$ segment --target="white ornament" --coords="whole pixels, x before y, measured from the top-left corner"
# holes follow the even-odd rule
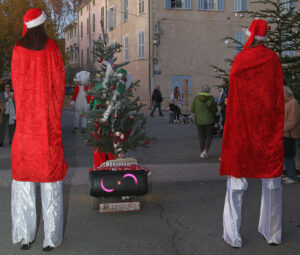
[[[227,45],[228,44],[229,44],[230,41],[228,39],[223,42]]]

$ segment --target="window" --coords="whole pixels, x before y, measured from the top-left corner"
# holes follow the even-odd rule
[[[82,8],[80,11],[80,15],[82,16]]]
[[[81,38],[83,38],[83,22],[81,22]]]
[[[284,8],[283,13],[284,14],[288,13],[289,10],[293,7],[294,7],[294,5],[293,1],[287,0],[281,0],[282,4],[283,3],[282,7]]]
[[[71,45],[70,50],[70,61],[73,61],[73,55],[74,51],[73,53],[73,47]]]
[[[190,9],[191,11],[192,7],[192,0],[165,0],[165,8],[170,9]]]
[[[77,27],[75,25],[74,30],[74,37],[78,36],[76,35],[77,33]]]
[[[237,54],[243,49],[244,43],[244,32],[242,31],[237,31],[239,32],[235,32],[235,38],[236,42],[235,43],[235,54]]]
[[[93,0],[93,6],[95,6],[95,0]]]
[[[74,58],[76,62],[77,60],[77,50],[78,50],[74,45]]]
[[[93,14],[93,32],[95,32],[95,14]]]
[[[83,58],[84,56],[83,49],[81,49],[81,66],[83,66]]]
[[[89,11],[89,3],[87,6],[87,11]]]
[[[69,31],[67,31],[66,34],[66,40],[69,40]]]
[[[171,8],[182,8],[183,4],[181,3],[184,1],[180,0],[171,0]]]
[[[141,59],[145,57],[144,41],[144,31],[142,31],[138,33],[138,58]]]
[[[234,0],[234,12],[242,12],[247,11],[247,0]]]
[[[139,14],[145,13],[144,12],[144,0],[139,0]]]
[[[125,57],[125,61],[129,61],[129,37],[127,36],[125,36],[124,49]]]
[[[107,30],[110,31],[115,29],[116,27],[116,16],[115,7],[113,7],[107,10]]]
[[[104,22],[104,7],[101,7],[101,20],[103,24]]]
[[[197,5],[198,3],[198,10],[211,11],[224,11],[224,0],[198,0]]]
[[[89,34],[90,30],[90,25],[89,18],[87,18],[87,34]]]
[[[70,38],[74,37],[73,36],[73,27],[71,27],[69,31],[70,35]]]
[[[86,60],[86,64],[89,64],[90,60],[89,46],[88,48],[87,46],[87,53]]]
[[[126,22],[127,21],[128,21],[129,14],[128,11],[128,1],[130,0],[122,0],[122,23]]]

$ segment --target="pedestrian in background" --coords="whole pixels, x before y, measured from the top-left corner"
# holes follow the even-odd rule
[[[175,123],[179,123],[180,109],[180,108],[183,104],[183,101],[181,93],[180,95],[179,87],[177,86],[175,86],[173,91],[171,92],[170,101],[170,111],[174,112],[174,121]]]
[[[36,183],[40,183],[44,229],[43,251],[49,251],[61,244],[63,237],[63,198],[62,181],[66,174],[68,166],[65,161],[62,144],[61,115],[64,102],[65,84],[65,74],[63,60],[57,43],[46,36],[44,26],[47,19],[46,14],[37,8],[27,10],[23,18],[23,37],[15,43],[11,65],[11,74],[16,106],[17,124],[11,150],[12,176],[11,212],[12,218],[12,237],[13,243],[21,242],[21,250],[28,250],[36,236],[37,219],[36,214]]]
[[[161,107],[161,103],[163,100],[160,90],[160,86],[158,85],[157,85],[153,92],[152,97],[152,106],[154,103],[154,106],[150,114],[151,117],[154,117],[154,113],[156,109],[157,108],[158,108],[159,114],[159,116],[165,116],[162,114]]]
[[[3,121],[3,117],[5,108],[5,104],[4,100],[5,100],[3,88],[3,84],[0,84],[0,147],[3,147],[3,141],[4,135],[2,138],[2,132],[3,126],[2,128]]]
[[[247,178],[259,178],[262,182],[262,189],[260,214],[258,230],[269,245],[276,245],[281,243],[282,229],[282,192],[281,177],[283,169],[283,136],[284,114],[283,73],[280,60],[276,53],[265,46],[264,42],[267,38],[268,27],[266,21],[259,19],[254,19],[246,33],[249,37],[242,51],[234,59],[230,73],[229,82],[229,91],[225,125],[223,136],[220,171],[220,175],[228,176],[223,216],[223,240],[233,247],[242,247],[242,239],[240,232],[242,217],[242,207],[243,195],[248,187]]]
[[[208,158],[208,152],[212,141],[213,135],[213,127],[216,120],[217,106],[213,96],[210,94],[210,87],[206,84],[201,86],[200,93],[195,97],[193,101],[191,110],[195,115],[195,123],[197,126],[198,133],[200,144],[200,158]]]
[[[283,134],[284,138],[290,140],[291,146],[288,153],[286,146],[285,145],[284,162],[286,169],[287,176],[282,179],[285,184],[293,184],[298,183],[296,170],[295,159],[298,142],[298,140],[300,137],[300,107],[297,101],[293,96],[293,93],[289,87],[285,86],[284,87],[285,113],[284,124],[284,130]]]
[[[2,115],[2,123],[0,126],[0,146],[4,146],[3,145],[5,138],[6,131],[6,127],[8,127],[9,143],[11,146],[15,129],[15,122],[16,118],[15,105],[13,93],[11,92],[11,88],[9,83],[6,83],[4,87],[4,91],[2,96],[2,100],[4,103],[4,111]]]

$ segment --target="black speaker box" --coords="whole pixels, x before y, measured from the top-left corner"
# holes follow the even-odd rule
[[[138,196],[142,195],[147,194],[148,190],[148,185],[147,172],[143,170],[133,171],[129,170],[109,171],[102,170],[100,171],[94,171],[90,172],[90,195],[96,197],[109,197],[132,196]]]

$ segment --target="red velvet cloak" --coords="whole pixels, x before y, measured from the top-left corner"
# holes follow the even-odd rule
[[[68,167],[65,162],[62,144],[61,117],[64,100],[65,86],[65,77],[64,66],[61,54],[57,45],[53,40],[48,39],[45,50],[35,51],[24,48],[16,44],[13,52],[11,68],[11,74],[14,91],[14,95],[16,107],[16,128],[11,149],[12,173],[13,179],[19,181],[42,182],[54,182],[64,179]]]
[[[283,78],[283,74],[279,57],[271,50],[262,45],[256,47],[244,50],[238,54],[234,60],[230,74],[228,103],[227,105],[225,126],[223,136],[222,150],[220,170],[220,175],[226,175],[233,176],[237,178],[243,177],[254,178],[272,178],[281,176],[283,168],[283,135],[284,113]]]

